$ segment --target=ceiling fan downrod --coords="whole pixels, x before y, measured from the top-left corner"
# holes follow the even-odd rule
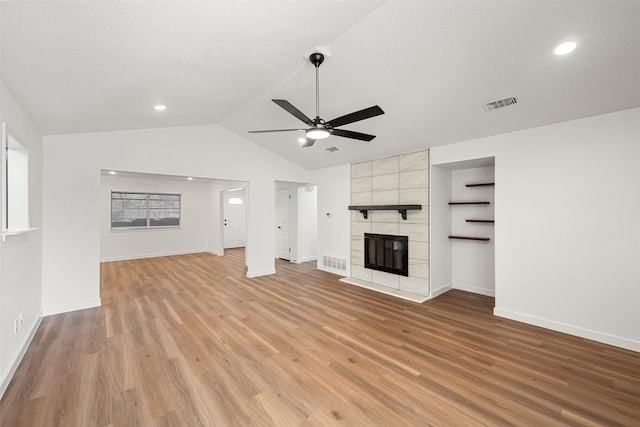
[[[319,66],[323,63],[324,59],[324,54],[316,52],[310,55],[309,59],[311,63],[315,66],[316,78],[316,119],[320,119],[319,110]]]

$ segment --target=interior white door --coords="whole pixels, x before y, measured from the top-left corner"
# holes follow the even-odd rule
[[[240,195],[232,193],[226,193],[224,197],[224,248],[231,248],[244,247],[246,238],[246,204],[245,195]]]
[[[282,259],[289,260],[291,259],[290,228],[291,191],[290,187],[289,188],[279,189],[278,194],[278,219],[277,224],[278,246],[278,257]]]

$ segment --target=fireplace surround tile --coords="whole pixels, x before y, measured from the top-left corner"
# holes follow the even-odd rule
[[[393,190],[377,191],[371,193],[371,204],[376,205],[381,205],[398,204],[399,191],[397,189]]]
[[[429,196],[427,187],[421,187],[417,188],[407,188],[399,190],[399,204],[422,204],[422,210],[426,210],[429,202]]]
[[[351,176],[352,180],[354,178],[369,177],[373,174],[371,173],[372,169],[372,161],[367,161],[365,162],[355,163],[351,165]]]
[[[428,212],[428,206],[424,205],[422,210],[411,210],[407,211],[407,220],[404,221],[404,223],[409,223],[422,224],[428,228],[428,221],[429,217]]]
[[[382,222],[387,223],[398,223],[399,212],[395,211],[386,211],[380,210],[378,211],[370,211],[369,216],[373,222],[382,223]]]
[[[421,151],[419,152],[404,154],[399,156],[399,172],[409,171],[428,168],[428,151]]]
[[[360,192],[356,193],[351,193],[351,204],[354,205],[371,205],[372,201],[372,193],[370,192]]]
[[[399,224],[399,234],[409,236],[409,241],[428,242],[428,229],[425,224],[415,223],[408,223],[404,222]]]
[[[429,258],[428,249],[429,233],[428,229],[429,219],[428,205],[429,201],[429,151],[419,152],[351,164],[351,205],[377,205],[418,204],[422,205],[422,210],[408,210],[406,220],[395,210],[372,210],[368,212],[368,219],[364,219],[360,211],[351,211],[351,276],[356,283],[370,283],[370,289],[388,289],[390,294],[409,292],[427,297],[429,293]],[[364,232],[371,233],[409,236],[409,277],[364,268]]]
[[[372,177],[363,177],[361,178],[355,178],[351,179],[351,183],[350,188],[351,193],[366,192],[371,192],[372,188]]]
[[[428,261],[421,260],[417,260],[409,257],[409,265],[410,277],[414,277],[424,279],[429,279],[429,265]]]
[[[355,211],[350,211],[351,223],[356,222],[371,222],[372,220],[372,216],[370,211],[366,220],[363,215],[358,211],[353,210]]]
[[[417,170],[399,173],[399,188],[401,189],[423,187],[428,187],[429,180],[428,177],[428,169],[420,169],[422,170]]]
[[[372,176],[394,173],[398,172],[398,156],[389,157],[371,161],[371,172]]]
[[[409,242],[409,255],[410,259],[428,261],[428,243],[424,242],[410,241]]]
[[[376,175],[371,178],[371,191],[397,190],[399,180],[398,173],[390,173],[392,174]]]
[[[398,223],[390,223],[388,222],[384,223],[376,222],[372,222],[371,232],[376,234],[399,235],[399,227]]]
[[[364,267],[364,251],[352,249],[354,248],[352,246],[351,255],[351,259],[352,265],[358,265]]]
[[[365,232],[366,233],[371,233],[372,224],[368,222],[366,223],[356,222],[358,223],[352,223],[351,226],[351,235],[354,236],[363,236]]]

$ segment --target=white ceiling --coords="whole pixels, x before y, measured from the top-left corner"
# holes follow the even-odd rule
[[[204,124],[218,124],[309,169],[326,167],[640,106],[640,2],[582,1],[529,2],[337,1],[89,2],[0,2],[1,77],[44,135]],[[314,67],[302,57],[318,45],[332,54],[320,68],[320,115],[326,120],[376,104],[387,113],[343,128],[378,135],[372,142],[362,142],[333,136],[302,150],[297,143],[298,133],[248,134],[247,130],[296,128],[303,124],[270,101],[274,97],[288,100],[309,116],[315,116]],[[483,103],[510,96],[519,97],[518,105],[486,113]],[[578,41],[578,49],[564,58],[550,53],[555,44],[568,38]],[[155,102],[169,105],[161,114],[150,108]],[[332,145],[340,149],[332,154],[324,149]]]

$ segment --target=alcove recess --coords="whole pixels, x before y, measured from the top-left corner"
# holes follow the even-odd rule
[[[484,158],[432,165],[431,172],[431,268],[432,298],[452,288],[493,296],[495,292],[494,220],[495,186],[495,158]]]

